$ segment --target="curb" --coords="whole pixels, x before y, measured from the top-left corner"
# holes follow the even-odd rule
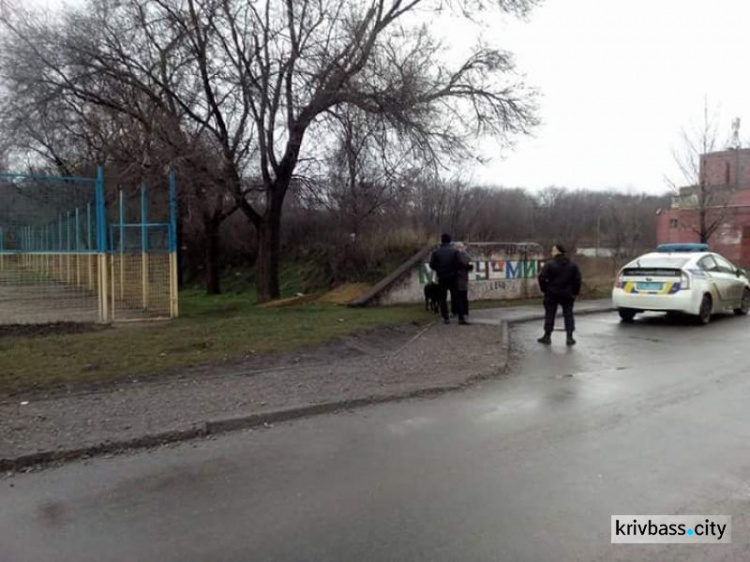
[[[428,398],[467,388],[472,383],[478,380],[493,377],[496,373],[473,376],[461,383],[423,388],[404,393],[361,398],[286,409],[231,418],[214,420],[196,424],[189,429],[155,433],[127,440],[106,442],[86,447],[53,451],[42,451],[11,458],[0,459],[0,472],[18,472],[31,467],[39,467],[110,454],[117,454],[142,449],[146,449],[242,429],[250,429],[312,416],[362,408],[368,406],[417,398]],[[499,368],[501,372],[507,363],[507,359]]]
[[[604,313],[613,312],[618,309],[612,305],[607,307],[586,309],[580,310],[575,310],[574,313],[576,317]],[[514,319],[507,321],[510,325],[525,323],[535,321],[544,320],[545,317],[543,313],[535,313],[524,316],[518,317]]]
[[[514,325],[544,319],[544,314],[532,314],[511,320],[501,320],[497,324],[501,331],[500,340],[500,361],[494,372],[475,374],[458,383],[428,387],[395,394],[373,396],[285,409],[236,417],[200,422],[187,429],[159,432],[121,441],[109,441],[86,447],[38,452],[0,460],[0,472],[18,472],[31,467],[40,467],[103,455],[118,454],[135,450],[151,448],[207,436],[220,434],[241,429],[249,429],[312,416],[356,409],[389,402],[397,402],[410,399],[436,397],[449,392],[463,390],[480,381],[498,376],[507,370],[510,353],[510,327]],[[582,315],[610,312],[615,308],[609,308],[581,310],[575,314]],[[402,352],[403,347],[396,352]]]

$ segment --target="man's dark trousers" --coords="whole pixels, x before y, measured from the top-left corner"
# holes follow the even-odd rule
[[[573,312],[574,298],[568,297],[546,296],[544,300],[545,316],[544,330],[546,334],[550,334],[554,331],[554,326],[558,305],[562,307],[566,332],[570,334],[575,330],[575,324]]]
[[[453,293],[452,293],[450,309],[451,315],[455,316],[464,317],[469,315],[468,291],[462,291],[457,289],[455,293],[455,300],[453,297]]]
[[[456,301],[455,299],[456,307],[453,313],[457,315],[461,318],[463,318],[469,314],[468,291],[456,290],[455,295]]]
[[[438,297],[438,301],[441,314],[444,319],[449,319],[449,316],[447,300],[448,293],[450,293],[452,303],[458,303],[458,297],[455,278],[438,278],[438,284],[440,288]],[[463,314],[458,307],[456,310],[459,315],[459,319],[463,319]]]

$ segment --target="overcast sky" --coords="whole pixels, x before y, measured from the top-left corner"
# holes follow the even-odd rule
[[[742,118],[744,147],[750,137],[750,42],[747,38],[750,24],[750,0],[547,0],[524,22],[497,23],[497,42],[515,53],[518,67],[541,92],[541,124],[534,137],[520,141],[515,151],[475,172],[480,182],[536,188],[552,185],[598,189],[609,188],[656,193],[666,190],[665,175],[679,179],[671,150],[680,146],[680,130],[701,123],[705,98],[718,115],[721,149],[730,136],[732,118]]]

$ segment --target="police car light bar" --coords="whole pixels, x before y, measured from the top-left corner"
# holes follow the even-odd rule
[[[709,245],[704,243],[670,243],[668,244],[661,244],[657,246],[657,251],[662,252],[703,252],[710,251]]]

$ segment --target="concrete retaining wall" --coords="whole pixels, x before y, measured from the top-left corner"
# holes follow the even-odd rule
[[[495,300],[533,298],[541,295],[536,279],[544,260],[541,247],[535,244],[485,243],[465,243],[475,269],[469,273],[469,300]],[[391,275],[379,283],[369,292],[351,303],[353,305],[377,304],[382,305],[405,303],[419,303],[424,301],[423,287],[433,276],[428,264],[432,248],[424,248]]]

